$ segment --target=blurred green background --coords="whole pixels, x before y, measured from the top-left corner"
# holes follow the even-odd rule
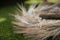
[[[13,17],[9,14],[14,13],[15,7],[15,5],[10,5],[12,6],[8,6],[6,7],[0,8],[0,40],[25,40],[22,34],[20,35],[21,34],[17,34],[13,33],[13,26],[11,22],[13,19]]]
[[[13,31],[13,26],[11,22],[13,19],[13,18],[10,14],[14,13],[14,10],[16,10],[15,6],[16,8],[16,4],[18,1],[21,5],[22,1],[24,4],[24,1],[20,0],[16,1],[18,0],[0,0],[0,40],[25,40],[24,36],[22,35],[24,34],[15,34]]]

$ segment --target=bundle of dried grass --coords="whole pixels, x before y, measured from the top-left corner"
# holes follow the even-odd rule
[[[26,36],[28,39],[29,40],[44,40],[48,37],[53,36],[53,38],[51,39],[53,39],[58,35],[60,34],[60,20],[52,20],[42,19],[42,17],[39,17],[43,12],[44,14],[47,13],[45,14],[49,13],[43,10],[46,10],[48,8],[50,10],[48,7],[52,8],[51,7],[51,6],[46,5],[42,6],[44,5],[39,5],[36,7],[35,8],[36,5],[30,5],[29,10],[28,8],[28,12],[22,5],[21,7],[18,3],[18,7],[20,7],[16,10],[19,10],[15,12],[17,12],[15,16],[14,14],[14,16],[17,21],[18,22],[12,22],[14,25],[14,32],[18,34],[19,34],[23,33],[25,37]],[[21,13],[23,14],[21,15],[19,15],[18,12]],[[20,9],[21,9],[21,10],[20,11]]]

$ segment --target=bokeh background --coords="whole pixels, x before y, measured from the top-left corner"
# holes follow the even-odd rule
[[[24,34],[15,34],[13,31],[13,26],[11,22],[13,19],[13,17],[9,14],[14,13],[15,7],[17,2],[21,3],[19,4],[24,3],[24,0],[0,0],[0,40],[25,40],[24,36],[22,35]]]

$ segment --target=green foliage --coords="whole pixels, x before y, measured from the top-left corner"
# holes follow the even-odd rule
[[[43,3],[43,0],[28,0],[24,3],[29,4],[36,4]],[[60,0],[47,0],[47,2],[52,3],[58,3],[59,2],[60,4]]]
[[[25,2],[28,4],[38,4],[44,2],[41,0],[29,0]]]
[[[15,10],[15,6],[7,6],[9,7],[4,7],[0,9],[0,40],[25,40],[23,36],[22,35],[18,35],[14,33],[13,32],[13,26],[11,22],[13,19],[13,18],[10,14],[15,12],[12,10]]]
[[[46,0],[49,2],[53,3],[60,2],[60,0]]]
[[[6,21],[6,18],[0,18],[0,22],[2,22]]]

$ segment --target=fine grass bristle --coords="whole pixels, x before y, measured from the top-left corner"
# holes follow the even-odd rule
[[[47,9],[50,11],[50,8],[51,10],[56,7],[56,5],[53,5],[52,6],[50,5],[50,6],[47,5],[39,5],[36,8],[35,5],[32,5],[29,7],[28,11],[26,10],[26,8],[23,7],[23,6],[21,7],[21,5],[18,4],[18,6],[19,8],[17,8],[18,11],[16,11],[17,13],[16,13],[17,15],[14,16],[16,20],[17,18],[18,22],[13,22],[14,26],[15,26],[22,29],[22,31],[21,30],[17,30],[17,28],[15,30],[14,32],[18,34],[20,34],[23,33],[25,36],[28,37],[28,40],[45,40],[46,38],[53,36],[53,40],[56,36],[60,34],[60,20],[56,20],[56,19],[53,20],[53,19],[50,20],[50,19],[47,20],[47,19],[44,19],[41,16],[43,12],[43,14],[49,14],[49,12],[46,12],[47,11]],[[18,11],[23,15],[20,15],[18,14]],[[20,12],[20,9],[21,9],[21,12]],[[41,7],[40,9],[39,7]],[[48,16],[51,17],[48,15]],[[47,8],[47,7],[49,7]],[[19,9],[19,8],[21,8]],[[37,10],[39,10],[37,11]],[[46,8],[45,7],[46,7]],[[56,10],[56,9],[55,9]],[[56,15],[56,14],[55,14]],[[47,15],[46,15],[47,16]],[[39,16],[40,16],[40,17]]]

